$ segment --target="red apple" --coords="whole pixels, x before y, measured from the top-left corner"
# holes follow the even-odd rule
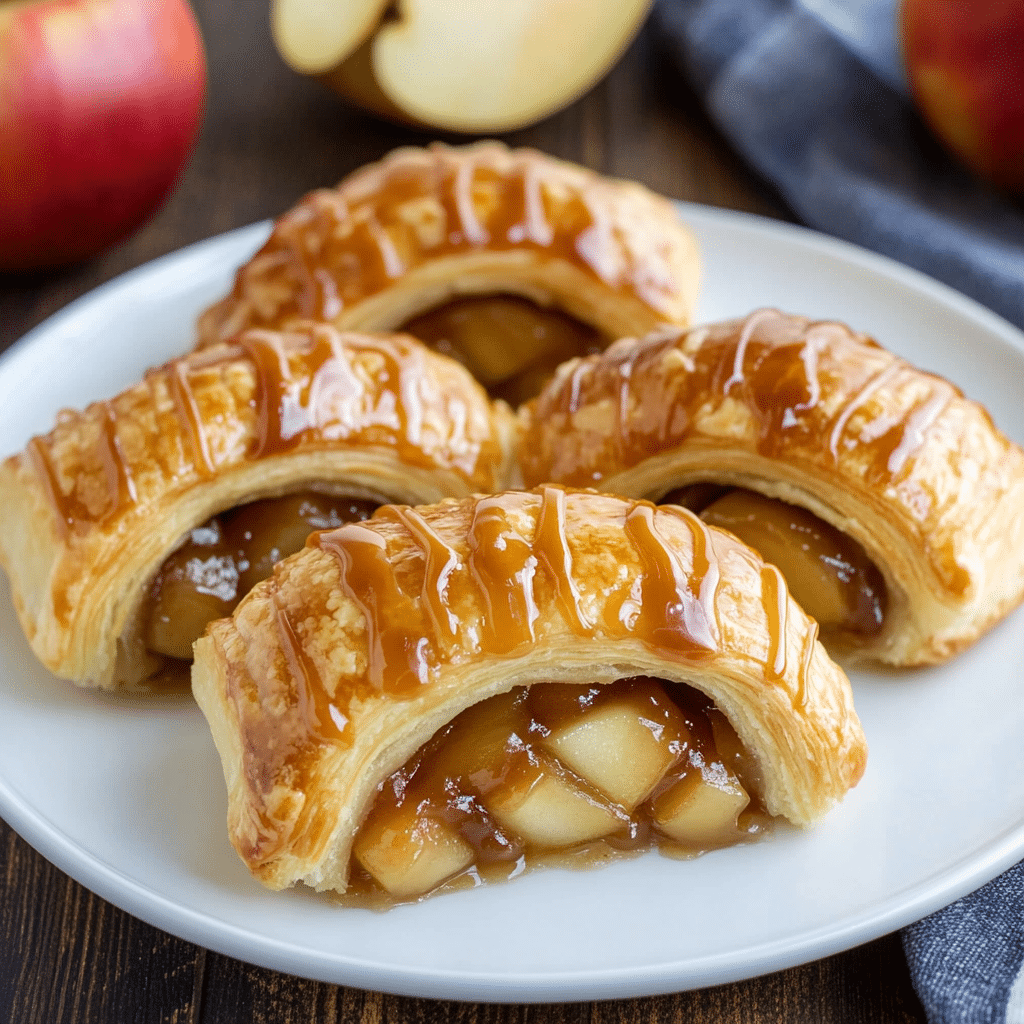
[[[206,73],[201,36],[188,0],[0,0],[0,270],[51,267],[82,259],[123,238],[164,202],[190,153],[202,115]]]
[[[1012,0],[903,0],[901,28],[905,58],[916,103],[938,137],[974,172],[1004,189],[1024,193],[1024,1]]]

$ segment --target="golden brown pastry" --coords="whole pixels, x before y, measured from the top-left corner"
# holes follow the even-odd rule
[[[420,502],[504,487],[511,462],[511,413],[493,404],[463,368],[408,337],[341,334],[328,325],[312,325],[287,333],[248,331],[233,343],[209,348],[149,371],[141,383],[113,399],[92,404],[82,412],[62,411],[53,430],[0,464],[0,504],[4,508],[0,560],[9,575],[17,616],[36,655],[55,675],[107,689],[146,680],[177,647],[190,656],[190,639],[172,641],[169,649],[151,635],[168,624],[149,621],[172,585],[188,577],[206,597],[223,595],[230,574],[248,566],[231,562],[214,533],[221,529],[212,516],[256,500],[308,491],[354,500],[353,509],[296,508],[299,547],[312,526],[360,517],[385,500]],[[191,538],[196,551],[175,568],[171,552]],[[273,537],[255,559],[280,543]],[[163,594],[149,593],[156,576]]]
[[[943,379],[921,371],[845,326],[762,309],[743,319],[616,344],[604,354],[565,365],[528,411],[522,458],[526,483],[549,480],[702,507],[706,519],[736,532],[779,563],[806,547],[817,556],[817,566],[794,566],[794,573],[809,573],[806,604],[825,594],[819,615],[825,618],[844,606],[852,617],[845,640],[864,656],[899,665],[939,662],[963,648],[1021,601],[1024,590],[1024,452],[995,428],[985,410]],[[830,561],[835,571],[832,582],[810,579]],[[862,580],[856,593],[842,593],[847,575]],[[721,497],[728,488],[742,488],[746,495]],[[796,578],[789,578],[791,592],[802,601]],[[707,483],[726,486],[709,493]]]
[[[319,890],[346,891],[353,856],[397,898],[410,898],[473,866],[465,859],[487,821],[498,823],[486,843],[579,844],[621,826],[627,839],[629,808],[653,798],[652,817],[700,849],[719,844],[724,819],[742,830],[740,778],[764,811],[804,825],[823,815],[861,777],[867,753],[846,677],[817,643],[815,626],[789,597],[780,574],[735,538],[679,508],[548,486],[417,507],[383,506],[367,521],[316,534],[196,644],[192,689],[211,726],[228,787],[230,840],[255,876],[272,889],[301,881]],[[677,737],[669,762],[691,749],[680,720],[686,720],[711,792],[700,791],[718,824],[694,838],[687,823],[688,783],[660,785],[658,774],[605,784],[610,765],[658,762],[641,750],[656,732]],[[398,794],[420,785],[424,760],[428,776],[446,763],[459,763],[462,781],[439,786],[449,803],[419,822],[402,818],[415,809]],[[581,724],[566,708],[587,711],[608,683],[618,686],[599,720]],[[628,741],[640,727],[615,709],[647,707],[646,740]],[[536,740],[536,758],[516,761],[514,754]],[[595,771],[587,767],[591,751],[607,752]],[[611,738],[624,736],[629,750],[618,757]],[[675,688],[689,693],[676,703],[663,698]],[[476,789],[451,797],[467,778]],[[701,730],[718,746],[701,748]],[[543,699],[524,710],[536,689]]]
[[[662,324],[688,324],[700,279],[697,245],[670,202],[633,183],[612,180],[532,150],[510,150],[497,142],[484,142],[456,149],[437,144],[427,149],[402,148],[352,174],[334,190],[316,190],[278,221],[268,242],[238,273],[232,292],[199,318],[200,346],[217,343],[248,327],[283,327],[297,318],[328,321],[345,330],[406,330],[462,359],[489,389],[514,403],[525,393],[536,393],[538,381],[564,359],[600,348],[626,334],[642,334]]]

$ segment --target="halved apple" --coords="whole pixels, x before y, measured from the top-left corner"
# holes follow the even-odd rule
[[[604,75],[639,30],[652,0],[481,0],[475,3],[449,0],[272,0],[272,26],[275,42],[284,60],[299,73],[318,75],[347,98],[379,114],[448,130],[472,133],[508,131],[537,121],[576,99]]]

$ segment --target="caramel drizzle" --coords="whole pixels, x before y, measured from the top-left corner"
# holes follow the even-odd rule
[[[215,472],[201,415],[196,402],[195,396],[188,379],[189,363],[185,360],[180,360],[172,364],[169,380],[169,388],[174,406],[177,412],[179,421],[185,425],[189,444],[195,464],[200,476],[211,477]]]
[[[527,165],[522,174],[524,212],[522,226],[515,225],[507,231],[508,240],[514,243],[523,238],[528,238],[537,245],[544,248],[550,247],[554,241],[554,228],[547,218],[544,204],[542,182],[536,168]]]
[[[320,295],[320,319],[330,322],[340,315],[344,306],[343,302],[339,296],[336,281],[324,267],[318,267],[315,271],[315,279]]]
[[[511,524],[503,507],[504,500],[500,495],[480,499],[476,503],[468,536],[470,573],[483,597],[487,612],[483,625],[486,647],[498,654],[508,653],[523,644],[535,642],[534,624],[539,614],[534,592],[534,578],[538,562],[531,545]]]
[[[256,372],[256,394],[257,438],[253,458],[258,459],[279,447],[284,440],[283,429],[286,413],[282,406],[288,399],[289,370],[283,353],[277,344],[267,336],[248,334],[238,340],[239,345],[254,365]]]
[[[427,680],[436,657],[425,630],[425,621],[419,606],[400,587],[387,554],[386,543],[378,533],[360,524],[347,524],[337,529],[315,534],[309,542],[334,555],[341,564],[341,587],[363,614],[368,634],[368,653],[367,678],[377,692],[399,695],[408,694]]]
[[[711,564],[706,551],[706,535],[703,529],[693,528],[694,548],[692,574],[687,574],[679,562],[678,556],[665,542],[656,525],[653,504],[637,502],[625,517],[625,531],[640,559],[643,570],[641,580],[641,600],[638,606],[633,602],[632,616],[619,615],[619,620],[631,633],[639,634],[658,647],[669,650],[691,652],[698,648],[710,652],[717,650],[717,624],[714,606],[714,587],[717,583],[717,563],[710,590],[703,586]]]
[[[116,427],[116,419],[112,403],[103,403],[104,413],[101,432],[103,442],[99,447],[100,456],[103,462],[107,484],[108,506],[100,518],[104,520],[128,503],[137,504],[138,497],[132,473],[122,450]]]
[[[744,367],[747,351],[754,333],[759,323],[771,315],[771,310],[759,310],[747,317],[744,323],[733,352],[733,363],[731,375],[727,379],[722,388],[723,395],[728,395],[734,385],[744,386],[747,382]]]
[[[467,161],[460,165],[452,180],[452,200],[462,229],[461,234],[466,243],[474,247],[484,247],[490,240],[490,235],[477,217],[473,193],[476,166]]]
[[[610,287],[631,290],[653,309],[663,310],[667,297],[677,294],[676,282],[663,266],[638,265],[630,250],[629,237],[638,230],[653,236],[652,249],[667,250],[673,245],[667,232],[660,249],[654,211],[635,228],[615,210],[615,187],[553,171],[553,180],[559,188],[557,224],[545,206],[545,184],[552,173],[528,156],[494,164],[485,152],[475,159],[449,156],[443,148],[435,148],[430,172],[386,161],[334,192],[313,193],[302,206],[280,219],[258,259],[283,251],[291,265],[296,292],[269,316],[261,316],[250,301],[250,323],[279,324],[295,314],[333,319],[345,308],[388,287],[410,269],[396,241],[412,229],[402,222],[404,204],[435,199],[443,209],[444,228],[438,241],[412,245],[428,249],[431,258],[483,247],[502,248],[528,246],[572,263]],[[235,288],[236,298],[260,287],[260,279],[279,277],[282,271],[269,262],[262,263],[260,273],[240,273]],[[314,258],[327,269],[335,288],[329,296],[311,264]],[[484,183],[497,194],[478,205],[476,193]]]
[[[380,515],[384,517],[389,514],[402,523],[413,537],[424,556],[424,576],[422,588],[422,596],[436,633],[450,643],[457,641],[459,631],[459,619],[450,606],[449,595],[453,574],[464,566],[457,552],[443,541],[418,512],[409,507],[385,506]]]
[[[394,441],[406,456],[421,449],[424,415],[414,374],[406,372],[402,361],[379,346],[373,349],[385,364],[381,377],[381,396],[375,408],[368,407],[368,391],[355,374],[344,349],[331,334],[317,333],[303,360],[303,372],[299,380],[292,375],[286,355],[274,337],[251,332],[239,338],[238,344],[255,365],[256,379],[257,436],[251,457],[256,459],[289,450],[316,436],[332,440],[348,439],[372,423],[393,433]],[[361,416],[370,422],[362,425],[357,421]]]
[[[914,409],[906,419],[900,441],[889,455],[887,466],[889,473],[894,477],[898,476],[912,457],[923,447],[928,431],[949,404],[955,393],[954,388],[945,381],[935,380],[931,397]]]
[[[383,536],[366,524],[350,524],[314,535],[309,543],[335,556],[341,568],[341,589],[357,605],[366,623],[368,658],[366,676],[374,691],[402,698],[413,695],[420,684],[428,683],[438,664],[457,658],[456,648],[506,656],[536,641],[540,613],[537,594],[538,572],[550,580],[561,619],[582,639],[602,633],[636,639],[653,648],[694,658],[718,649],[718,628],[714,607],[719,571],[706,528],[694,516],[684,515],[693,533],[693,569],[688,573],[657,528],[654,505],[635,502],[624,517],[624,529],[638,555],[642,571],[619,598],[607,593],[608,613],[603,628],[590,620],[583,610],[565,524],[570,495],[554,485],[541,490],[538,509],[535,494],[488,496],[475,501],[467,534],[468,557],[462,558],[416,510],[404,507],[383,508],[371,522],[389,519],[404,526],[423,559],[421,576],[391,564]],[[525,538],[510,516],[519,510],[527,517],[537,508],[532,539]],[[458,616],[458,606],[482,606],[483,614],[469,628]],[[414,594],[403,588],[401,577],[416,579]],[[317,680],[307,671],[303,677],[314,686]]]
[[[767,663],[773,678],[777,682],[783,680],[787,668],[788,640],[788,612],[787,589],[778,568],[772,564],[767,563],[762,566],[761,573],[762,597],[767,616],[769,643]]]
[[[370,217],[367,221],[367,228],[374,242],[380,261],[382,274],[386,280],[395,280],[399,278],[406,272],[407,268],[398,253],[390,236],[384,227],[379,223],[375,217]]]
[[[895,377],[904,365],[902,360],[896,359],[872,377],[861,389],[850,402],[845,405],[838,416],[830,433],[829,448],[834,459],[838,461],[839,455],[838,446],[843,432],[849,420],[857,409],[861,407],[868,399],[873,394]]]
[[[587,635],[592,632],[594,623],[584,612],[581,603],[581,597],[575,577],[566,531],[566,493],[564,489],[553,486],[544,486],[541,492],[542,501],[537,523],[534,545],[539,563],[544,569],[554,588],[557,603],[566,622],[580,635]]]
[[[296,707],[307,732],[324,741],[335,741],[350,742],[352,737],[349,719],[328,697],[321,674],[312,658],[296,635],[292,624],[285,610],[275,600],[273,604],[274,620],[277,636],[296,690]]]
[[[100,413],[98,437],[94,448],[105,484],[106,500],[101,511],[95,513],[78,497],[74,486],[65,494],[61,488],[57,470],[45,440],[34,436],[27,445],[28,457],[42,485],[43,492],[55,516],[61,536],[66,539],[71,532],[93,522],[105,522],[129,503],[138,504],[138,495],[133,475],[122,450],[117,431],[116,415],[110,402],[96,403],[92,408]]]
[[[342,337],[327,329],[314,330],[308,346],[287,348],[276,336],[254,330],[242,335],[234,345],[212,348],[147,373],[145,380],[153,394],[155,380],[164,378],[181,432],[182,457],[201,478],[211,479],[218,470],[193,383],[195,372],[247,358],[254,368],[254,437],[244,457],[254,461],[309,443],[346,440],[389,446],[408,464],[434,467],[441,464],[472,480],[480,471],[482,452],[494,442],[480,435],[471,410],[458,396],[435,395],[423,381],[429,371],[417,346],[397,339]],[[31,438],[25,452],[62,534],[104,521],[140,501],[137,484],[119,435],[116,408],[111,402],[95,403],[73,423],[96,423],[96,442],[78,453],[79,475],[101,473],[104,494],[86,504],[76,478],[65,494],[48,438]],[[369,386],[357,375],[351,360],[359,352],[372,355],[373,379]],[[426,403],[444,401],[443,415],[428,417]],[[293,352],[299,369],[292,372],[288,352]],[[447,434],[437,428],[439,419]]]
[[[66,540],[71,529],[77,520],[88,518],[88,512],[74,496],[74,491],[65,496],[61,490],[55,467],[42,439],[37,436],[31,438],[27,447],[27,453],[38,478],[41,482],[46,499],[55,513],[61,537]]]
[[[793,699],[793,706],[798,709],[806,706],[808,697],[806,688],[819,630],[817,622],[809,618],[809,628],[805,637],[800,668],[797,679],[797,689]]]
[[[688,334],[657,337],[582,360],[538,401],[523,457],[528,479],[551,479],[584,485],[638,464],[667,447],[685,443],[696,429],[697,413],[718,395],[742,402],[755,420],[757,451],[774,459],[792,450],[813,452],[817,446],[837,464],[851,443],[843,441],[851,419],[880,390],[894,383],[897,393],[924,377],[932,393],[898,420],[883,412],[864,426],[855,446],[870,458],[869,472],[875,477],[899,477],[926,443],[927,434],[960,391],[939,377],[921,374],[896,356],[880,370],[865,374],[861,354],[867,348],[879,354],[878,346],[833,323],[802,324],[801,320],[769,309],[755,311],[740,324],[715,327],[691,359],[684,351]],[[545,436],[543,425],[550,416],[563,423],[582,409],[605,399],[610,404],[616,421],[601,439],[562,454],[557,435]],[[662,373],[663,354],[674,347],[691,363],[685,373]],[[823,398],[838,386],[852,394],[836,411],[827,411]],[[839,377],[838,385],[826,388],[827,374]]]

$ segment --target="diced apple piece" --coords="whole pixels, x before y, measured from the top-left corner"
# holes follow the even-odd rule
[[[485,795],[482,800],[487,809],[502,826],[520,836],[529,844],[542,849],[551,849],[567,847],[606,836],[623,827],[628,819],[620,810],[585,792],[554,764],[541,763],[529,778],[520,780],[520,784],[496,789]]]
[[[659,738],[640,718],[632,701],[617,701],[603,704],[590,710],[576,720],[550,733],[542,742],[544,746],[577,774],[599,789],[604,795],[630,812],[652,791],[676,760],[669,738],[662,730]]]
[[[720,762],[689,771],[654,800],[652,816],[658,829],[671,838],[688,846],[704,848],[725,845],[737,836],[737,818],[749,802],[749,796],[734,775]]]
[[[741,785],[749,792],[761,792],[763,781],[761,769],[756,759],[743,745],[735,730],[727,718],[716,708],[710,708],[706,714],[712,728],[714,747],[722,763],[735,774]]]
[[[521,750],[522,743],[516,743],[513,737],[525,737],[529,732],[529,719],[524,706],[524,694],[522,688],[492,697],[462,712],[435,752],[428,776],[439,789],[445,779],[468,779],[472,785],[487,788],[507,767],[513,748]]]
[[[359,832],[354,847],[354,856],[376,881],[394,897],[410,898],[425,894],[452,876],[470,866],[474,859],[474,851],[456,832],[441,822],[427,816],[417,816],[417,806],[412,805],[372,817]]]

